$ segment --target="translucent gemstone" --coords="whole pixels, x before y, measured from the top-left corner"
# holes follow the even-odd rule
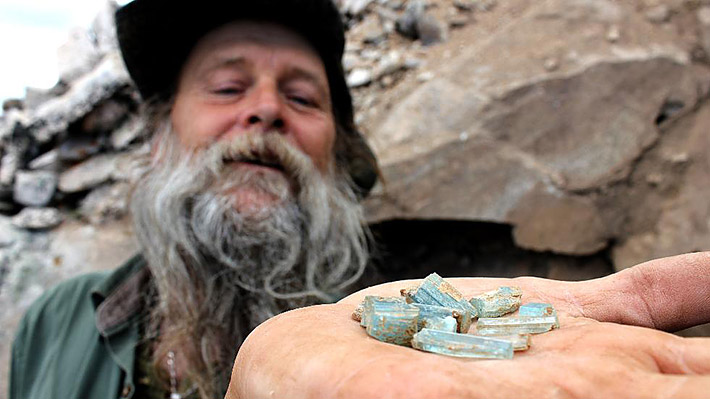
[[[384,342],[402,345],[409,345],[413,336],[418,329],[419,308],[405,303],[399,303],[383,301],[373,301],[372,305],[363,312],[363,320],[368,319],[366,329],[367,333],[374,338]]]
[[[513,335],[493,336],[491,338],[506,340],[512,342],[514,351],[524,351],[529,349],[530,343],[530,334],[511,334]]]
[[[453,333],[428,329],[423,329],[413,336],[412,342],[412,346],[417,349],[429,352],[459,357],[501,359],[511,359],[513,356],[513,346],[512,342],[504,340],[467,334]]]
[[[427,319],[438,319],[448,317],[453,317],[457,322],[457,327],[456,331],[459,332],[464,333],[468,331],[472,322],[472,318],[471,313],[458,309],[434,305],[430,305],[417,303],[411,303],[420,309],[420,329],[425,327],[421,324]]]
[[[431,305],[441,306],[451,308],[464,312],[469,312],[472,319],[477,316],[476,310],[463,296],[457,289],[447,282],[436,273],[432,273],[424,279],[424,280],[418,287],[414,288],[405,289],[401,291],[402,295],[406,297],[408,302]]]
[[[552,305],[547,303],[528,303],[521,306],[519,310],[519,316],[552,316],[556,318],[555,328],[559,328],[559,323],[556,311]]]
[[[477,333],[481,335],[500,335],[523,334],[535,334],[549,331],[554,328],[557,321],[556,317],[548,316],[539,317],[533,316],[520,316],[516,317],[488,318],[479,318],[477,324]]]
[[[362,327],[366,327],[369,321],[369,317],[373,311],[373,305],[376,303],[380,304],[380,309],[384,309],[385,304],[406,304],[405,300],[401,297],[393,297],[371,296],[366,296],[361,304],[355,310],[352,316],[354,318],[357,320],[357,313],[360,313],[360,323]],[[359,308],[362,308],[362,311],[359,311]]]
[[[499,317],[517,310],[521,303],[522,291],[517,287],[499,287],[498,289],[481,294],[472,298],[469,302],[476,308],[479,317]]]
[[[452,332],[452,333],[457,332],[458,326],[457,320],[453,316],[441,317],[431,317],[422,319],[421,312],[420,310],[419,328],[425,328],[434,330]]]

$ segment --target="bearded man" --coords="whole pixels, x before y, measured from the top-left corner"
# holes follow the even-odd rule
[[[375,183],[377,167],[374,156],[353,123],[352,103],[340,64],[345,44],[339,12],[330,0],[311,0],[178,3],[165,0],[136,0],[117,11],[117,32],[126,65],[146,103],[145,113],[154,136],[151,168],[134,188],[130,207],[142,253],[114,272],[87,275],[60,284],[37,301],[26,314],[13,347],[10,398],[110,398],[114,397],[185,398],[221,398],[225,393],[236,352],[246,335],[259,323],[286,309],[341,298],[347,287],[361,275],[368,257],[368,242],[359,201]]]

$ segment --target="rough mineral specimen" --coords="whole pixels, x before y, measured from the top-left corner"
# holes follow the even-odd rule
[[[422,319],[421,310],[420,311],[419,326],[420,330],[425,328],[434,330],[450,332],[455,333],[458,329],[458,324],[455,318],[451,316],[443,317],[431,317]]]
[[[408,298],[406,302],[441,306],[460,310],[462,314],[468,312],[471,318],[475,318],[477,315],[476,309],[469,303],[457,289],[447,282],[436,273],[432,273],[424,279],[424,280],[418,287],[407,289],[401,291],[402,295]]]
[[[356,308],[352,315],[353,319],[360,321],[361,327],[366,327],[369,321],[369,317],[373,311],[372,307],[376,303],[382,304],[383,303],[389,303],[404,304],[406,303],[404,299],[400,297],[366,296],[362,303]],[[380,309],[385,309],[381,306],[385,306],[381,304]]]
[[[450,308],[441,306],[416,303],[410,303],[420,309],[420,328],[424,328],[422,324],[428,319],[439,319],[448,317],[452,317],[456,320],[457,324],[456,332],[466,333],[470,327],[472,322],[471,317],[471,313],[467,312],[463,312],[459,309]]]
[[[499,317],[517,310],[521,303],[522,291],[517,287],[499,287],[498,289],[481,294],[472,298],[470,302],[476,309],[478,313],[478,317]]]
[[[529,303],[521,306],[522,290],[516,287],[501,287],[466,300],[461,293],[434,272],[426,278],[419,286],[401,290],[402,297],[367,296],[351,315],[367,330],[369,335],[381,341],[401,345],[410,345],[420,350],[458,357],[508,359],[513,358],[513,351],[524,351],[530,347],[530,335],[546,332],[559,327],[556,311],[552,305],[545,303]],[[466,334],[476,316],[480,316],[477,325],[477,335]],[[519,309],[519,317],[498,317]]]
[[[511,334],[513,335],[494,336],[490,336],[490,338],[506,340],[512,342],[514,351],[524,351],[529,349],[530,343],[530,334]]]
[[[401,345],[409,345],[413,336],[418,330],[419,309],[415,306],[400,302],[371,300],[371,305],[366,304],[365,310],[363,314],[363,321],[367,320],[366,327],[367,333],[371,336],[381,341]]]
[[[477,325],[477,333],[480,335],[500,335],[523,334],[536,334],[550,331],[557,323],[557,318],[552,316],[545,316],[541,317],[533,316],[520,316],[516,317],[488,318],[479,318]]]
[[[453,333],[428,329],[423,329],[413,336],[412,342],[412,346],[417,349],[429,352],[459,357],[501,359],[511,359],[513,356],[513,344],[511,341],[465,334]]]
[[[552,305],[547,303],[529,303],[522,305],[519,309],[519,316],[552,316],[556,319],[555,328],[559,328],[559,323],[556,311]]]

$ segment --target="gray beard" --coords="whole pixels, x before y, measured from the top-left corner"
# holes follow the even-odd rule
[[[154,365],[163,364],[167,351],[175,351],[186,363],[184,375],[196,384],[202,397],[222,397],[226,389],[233,360],[243,339],[256,325],[284,310],[318,302],[330,302],[342,296],[344,289],[362,275],[368,256],[368,237],[361,208],[347,175],[334,165],[328,173],[320,173],[307,156],[291,146],[277,132],[242,135],[232,142],[215,144],[206,149],[189,151],[182,148],[168,121],[163,123],[156,133],[154,147],[157,151],[151,168],[138,183],[131,198],[131,210],[137,235],[152,276],[155,293],[147,335],[160,336],[154,354]],[[275,199],[273,204],[243,208],[229,191],[245,187]],[[253,157],[283,166],[284,174],[254,168],[234,167],[234,161]]]

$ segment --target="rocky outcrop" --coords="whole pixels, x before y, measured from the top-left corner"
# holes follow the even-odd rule
[[[692,62],[686,43],[672,29],[658,29],[659,20],[637,12],[633,5],[607,1],[548,1],[531,4],[502,4],[492,12],[502,19],[517,12],[520,16],[487,31],[484,38],[467,43],[467,52],[442,54],[446,61],[436,66],[436,76],[424,84],[406,80],[374,109],[387,109],[367,119],[387,184],[367,201],[371,220],[408,219],[446,219],[488,221],[513,225],[515,242],[523,248],[584,256],[611,247],[617,267],[629,266],[628,258],[651,247],[666,247],[665,251],[651,252],[667,254],[710,247],[710,237],[705,223],[692,230],[695,246],[662,244],[652,219],[662,220],[662,214],[652,214],[629,221],[642,198],[653,210],[679,203],[681,192],[659,192],[659,183],[635,180],[636,175],[649,173],[651,154],[667,151],[690,167],[676,173],[674,179],[709,173],[702,152],[710,149],[701,139],[686,142],[693,147],[665,148],[671,136],[679,136],[677,124],[687,125],[693,119],[703,118],[710,88],[710,69]],[[710,206],[706,201],[693,201],[694,216],[676,210],[674,220],[682,214],[688,226],[698,225],[696,216],[706,221]],[[474,25],[459,33],[461,42],[477,36],[481,30]],[[633,262],[649,259],[638,255]],[[620,35],[608,35],[611,28]]]

